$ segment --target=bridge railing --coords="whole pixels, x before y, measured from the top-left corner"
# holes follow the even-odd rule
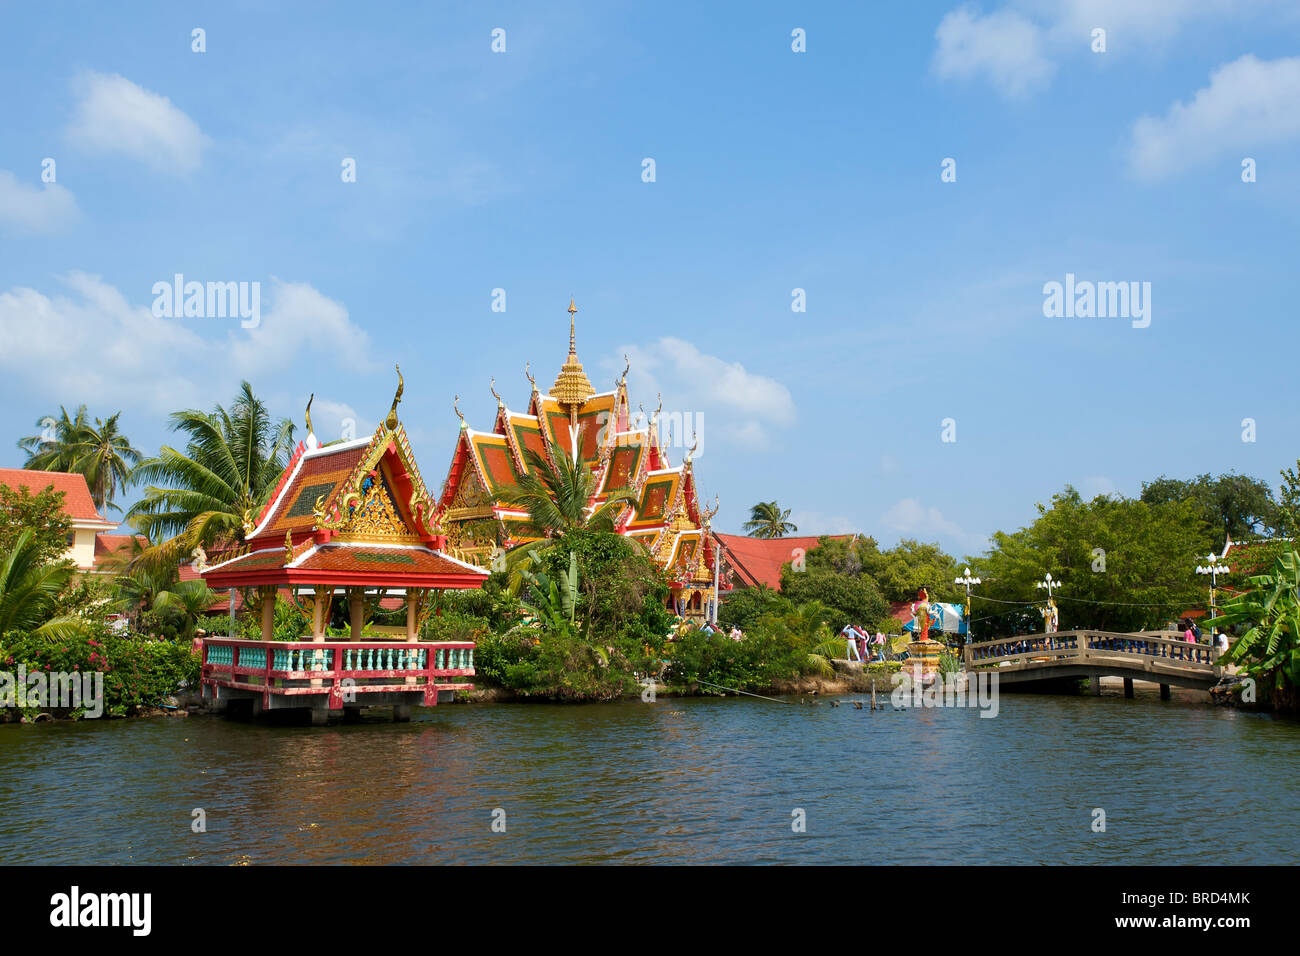
[[[1170,631],[1123,633],[1081,630],[1026,635],[969,644],[964,649],[964,661],[968,669],[1021,663],[1076,663],[1084,660],[1122,657],[1158,661],[1164,664],[1196,670],[1212,669],[1217,663],[1218,651],[1211,644],[1187,642],[1179,633]]]

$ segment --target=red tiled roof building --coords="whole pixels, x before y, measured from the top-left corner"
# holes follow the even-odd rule
[[[432,520],[436,509],[421,477],[396,411],[401,386],[390,412],[371,437],[321,447],[308,422],[308,438],[297,446],[268,503],[246,525],[246,542],[240,553],[208,566],[202,556],[197,569],[209,586],[216,590],[238,589],[244,605],[260,609],[264,641],[272,638],[275,594],[284,593],[310,624],[312,641],[324,641],[332,599],[340,588],[348,598],[353,640],[359,640],[366,612],[399,589],[406,596],[408,641],[415,641],[433,590],[480,588],[489,572],[445,554],[446,540]]]

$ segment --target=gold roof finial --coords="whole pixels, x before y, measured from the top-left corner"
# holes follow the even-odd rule
[[[625,352],[625,368],[618,381],[618,385],[622,386],[626,384],[626,378],[630,368],[630,360],[627,354]]]
[[[686,464],[690,464],[694,454],[698,447],[698,434],[693,431],[693,444],[686,454],[685,459]]]
[[[460,421],[460,429],[463,430],[467,429],[467,424],[464,417],[458,406],[459,397],[457,393],[454,398],[453,403],[453,408]]]
[[[706,529],[710,527],[712,518],[715,516],[720,506],[720,500],[715,493],[715,503],[712,509],[707,508],[703,509],[703,524]]]
[[[490,384],[490,390],[498,402],[498,408],[504,408],[504,402],[502,398],[495,388],[495,378],[492,376]]]
[[[404,390],[404,380],[400,372],[400,366],[395,365],[399,381],[398,387],[395,394],[390,411],[385,421],[385,425],[390,430],[395,430],[398,426],[397,407],[402,398]]]
[[[525,368],[525,373],[530,383],[533,392],[538,392],[535,379],[531,374],[530,367],[531,363],[527,362]]]
[[[576,354],[576,329],[574,317],[577,311],[573,298],[568,309],[571,324],[570,333],[570,351],[550,392],[561,404],[581,407],[596,391],[583,371],[582,365]]]
[[[312,393],[307,404],[305,411],[305,416],[307,431],[309,435],[314,433],[310,414],[310,410],[314,397],[314,393]]]

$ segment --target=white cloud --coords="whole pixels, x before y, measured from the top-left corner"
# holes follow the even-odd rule
[[[1251,8],[1261,9],[1276,5],[1273,0],[1114,0],[1051,0],[1049,15],[1055,17],[1054,36],[1064,42],[1077,42],[1086,51],[1092,28],[1100,27],[1107,30],[1108,42],[1113,36],[1119,49],[1129,48],[1163,42],[1171,38],[1191,21],[1222,15],[1242,16]]]
[[[366,335],[349,322],[345,308],[304,283],[274,283],[269,309],[256,329],[242,329],[238,319],[175,319],[154,317],[149,303],[133,304],[116,288],[94,275],[74,272],[62,278],[67,293],[51,295],[18,286],[0,294],[0,365],[9,378],[27,382],[34,394],[67,404],[95,404],[166,412],[185,407],[209,408],[215,397],[230,393],[240,380],[282,370],[305,360],[351,368],[371,364],[365,353]]]
[[[936,30],[937,46],[932,63],[933,71],[942,79],[970,79],[983,76],[1002,93],[1011,98],[1021,98],[1033,89],[1046,85],[1056,67],[1044,55],[1042,31],[1036,24],[1012,10],[1004,9],[982,16],[971,7],[962,7],[947,13]]]
[[[315,434],[322,443],[343,439],[364,437],[375,431],[376,423],[368,420],[363,420],[349,404],[316,396],[312,404],[312,417]]]
[[[1130,168],[1139,178],[1154,179],[1209,160],[1228,152],[1245,156],[1253,147],[1300,138],[1300,56],[1263,62],[1252,55],[1246,55],[1213,71],[1209,85],[1197,91],[1190,102],[1174,102],[1162,117],[1143,116],[1133,126],[1129,154]]]
[[[773,438],[772,432],[792,425],[796,417],[795,404],[788,388],[774,379],[748,371],[742,364],[703,353],[691,343],[667,336],[647,346],[626,346],[619,350],[620,361],[610,359],[602,363],[606,368],[622,367],[621,356],[626,353],[630,360],[629,386],[632,400],[644,403],[649,414],[653,411],[656,392],[665,396],[664,414],[679,412],[685,417],[703,414],[708,438],[719,437],[731,444],[755,448],[767,447]]]
[[[792,512],[789,520],[798,528],[797,535],[850,534],[859,532],[859,523],[844,515],[830,515],[819,512],[805,510]]]
[[[6,170],[0,170],[0,226],[7,226],[10,231],[21,233],[49,233],[57,231],[77,217],[78,208],[72,192],[56,183],[38,185],[21,182],[14,174]]]
[[[904,498],[895,503],[881,516],[881,521],[886,527],[903,535],[912,536],[919,536],[940,534],[964,537],[965,533],[959,526],[945,518],[939,510],[933,506],[925,507],[917,498]]]
[[[987,546],[988,536],[968,532],[944,516],[938,508],[932,506],[926,507],[918,498],[904,498],[895,503],[881,517],[880,522],[883,527],[897,534],[899,538],[915,538],[920,540],[939,541],[949,550],[960,549],[972,553]],[[883,537],[877,536],[883,542]]]
[[[1082,479],[1078,484],[1077,489],[1085,500],[1090,500],[1100,495],[1115,495],[1118,491],[1117,485],[1109,478],[1104,476],[1089,476]]]
[[[272,279],[271,306],[256,328],[248,329],[245,335],[232,334],[227,345],[232,363],[248,376],[283,365],[286,359],[310,350],[338,356],[360,371],[370,371],[374,367],[368,356],[369,336],[352,322],[345,306],[321,293],[309,284]]]
[[[931,68],[941,78],[969,79],[984,78],[1008,98],[1019,98],[1047,86],[1061,58],[1097,56],[1092,50],[1092,31],[1098,27],[1106,30],[1106,59],[1166,44],[1181,31],[1194,23],[1227,20],[1235,24],[1254,14],[1295,18],[1287,0],[1064,0],[1012,0],[985,15],[969,4],[952,10],[942,19],[936,32],[937,45]]]
[[[77,77],[73,84],[80,97],[73,119],[66,132],[73,143],[91,150],[124,154],[144,161],[155,169],[176,173],[190,172],[200,165],[202,151],[208,141],[195,122],[166,97],[143,88],[118,74],[111,75],[89,72]]]

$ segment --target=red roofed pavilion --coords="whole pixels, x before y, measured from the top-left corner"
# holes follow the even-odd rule
[[[235,699],[252,691],[266,707],[305,706],[293,697],[328,694],[330,711],[344,707],[346,692],[401,696],[412,683],[421,683],[425,705],[473,685],[440,683],[433,678],[472,676],[472,643],[420,644],[418,649],[384,642],[361,642],[365,618],[386,598],[400,592],[406,605],[406,644],[415,645],[434,590],[480,588],[490,572],[444,554],[445,538],[433,520],[435,505],[421,477],[396,411],[403,387],[400,383],[391,411],[371,437],[321,446],[312,430],[308,405],[308,436],[296,449],[265,507],[245,521],[246,542],[238,554],[207,566],[201,557],[199,571],[212,589],[238,589],[246,606],[260,609],[263,641],[212,638],[205,641],[203,686],[221,700],[223,690]],[[276,593],[285,593],[310,627],[310,642],[325,646],[331,603],[340,589],[348,600],[352,634],[349,642],[330,641],[329,650],[300,651],[304,646],[272,641]],[[410,703],[374,695],[368,703]],[[324,701],[307,702],[318,712]]]

